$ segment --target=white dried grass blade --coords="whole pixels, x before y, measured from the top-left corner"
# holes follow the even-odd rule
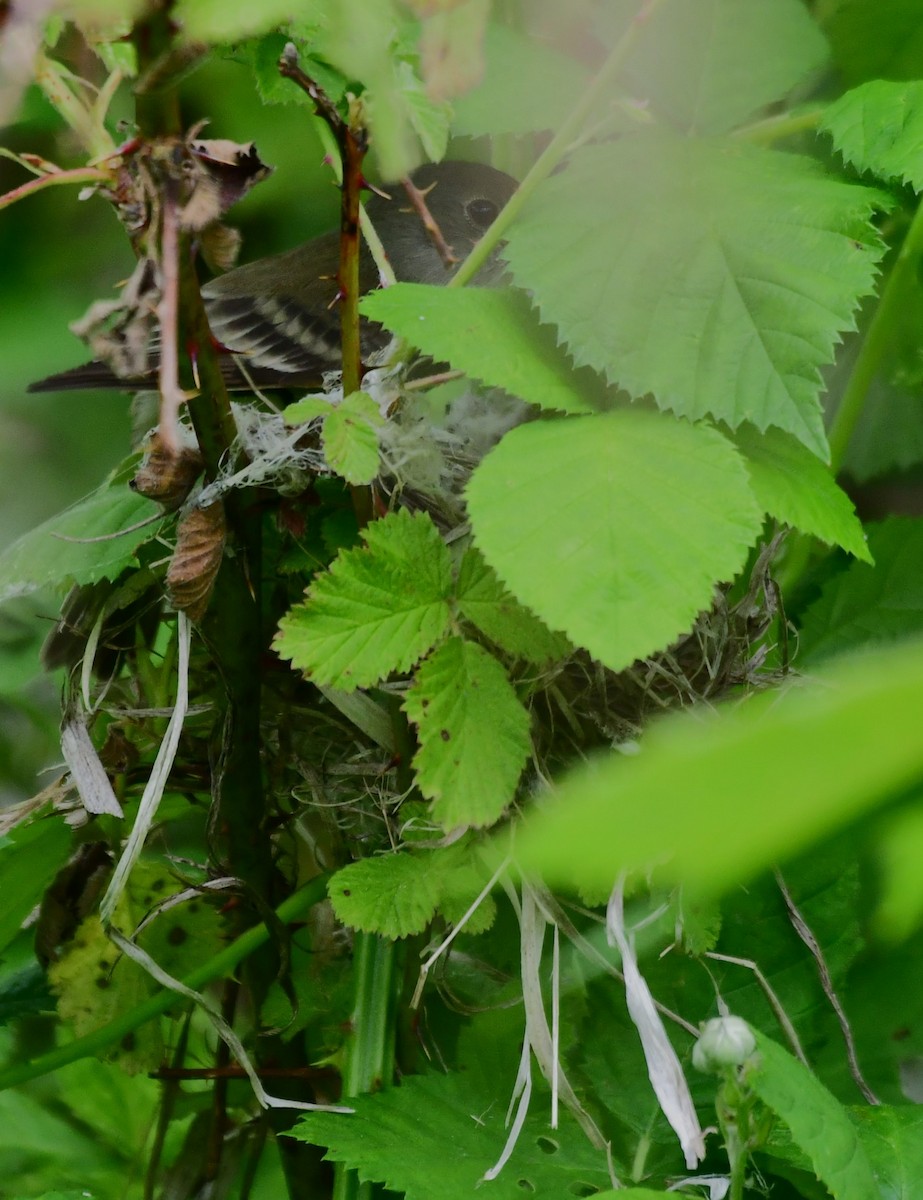
[[[512,1154],[522,1130],[528,1111],[532,1089],[532,1082],[528,1038],[524,1043],[524,1054],[520,1072],[525,1068],[526,1076],[517,1107],[516,1115],[502,1152],[494,1166],[484,1173],[480,1182],[489,1181],[497,1178]],[[517,1086],[520,1084],[517,1077]]]
[[[606,1140],[586,1109],[582,1106],[555,1056],[554,1045],[542,998],[540,976],[541,956],[546,920],[536,893],[530,885],[524,883],[522,891],[520,924],[521,934],[521,978],[526,1019],[527,1038],[543,1075],[550,1082],[557,1074],[559,1098],[570,1110],[593,1145],[601,1150],[607,1145]]]
[[[460,919],[454,926],[452,930],[421,966],[420,973],[411,1002],[411,1008],[416,1009],[419,1004],[429,971],[442,954],[446,951],[454,939],[462,930],[467,922],[483,901],[493,889],[501,875],[505,872],[510,863],[510,858],[505,858]]]
[[[124,814],[107,774],[92,743],[84,718],[74,713],[62,726],[60,737],[62,752],[83,805],[87,812],[95,815],[108,814],[122,818]]]
[[[621,955],[628,1011],[640,1037],[651,1083],[659,1104],[680,1142],[688,1169],[694,1169],[705,1156],[704,1138],[680,1062],[669,1040],[649,989],[638,967],[634,949],[625,931],[623,905],[623,882],[620,878],[613,891],[607,908],[607,931],[611,944],[617,945]]]
[[[109,923],[126,885],[128,877],[141,852],[163,794],[165,785],[174,761],[188,706],[188,681],[191,633],[191,626],[185,614],[181,612],[177,616],[178,660],[177,694],[175,706],[144,791],[130,836],[100,906],[100,913],[104,925]]]
[[[247,1075],[259,1103],[265,1108],[284,1108],[342,1113],[353,1113],[353,1109],[347,1107],[299,1102],[273,1096],[266,1092],[246,1051],[236,1034],[210,1000],[168,974],[143,950],[114,927],[109,926],[108,935],[124,954],[138,964],[160,984],[195,1003],[205,1012],[218,1034],[229,1048]]]

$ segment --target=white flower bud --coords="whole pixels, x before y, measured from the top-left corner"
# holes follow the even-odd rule
[[[706,1022],[692,1052],[692,1063],[697,1070],[707,1073],[718,1073],[724,1067],[741,1065],[756,1051],[756,1039],[747,1022],[741,1018],[730,1015],[712,1019]]]

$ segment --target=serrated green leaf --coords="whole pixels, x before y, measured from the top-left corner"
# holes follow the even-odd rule
[[[542,328],[526,297],[517,291],[480,288],[449,289],[421,284],[401,283],[365,296],[360,305],[362,313],[392,330],[438,361],[446,361],[469,376],[547,409],[570,413],[595,412],[592,397],[581,390],[572,367],[563,352],[555,346],[549,330]]]
[[[322,432],[322,445],[329,466],[352,485],[370,484],[377,475],[379,468],[379,448],[376,430],[384,423],[374,398],[360,391],[346,398],[329,413],[324,422]]]
[[[453,587],[450,556],[429,516],[399,510],[365,527],[365,547],[340,552],[327,573],[317,576],[304,603],[290,610],[280,623],[275,645],[278,653],[317,682],[348,690],[372,685],[394,671],[406,671],[444,635],[450,622],[449,598]]]
[[[502,585],[476,548],[468,547],[459,566],[456,588],[456,600],[460,613],[488,638],[507,653],[537,665],[544,665],[566,656],[572,649],[568,640],[563,634],[553,632],[528,609],[518,603]]]
[[[318,418],[325,418],[331,414],[333,407],[329,399],[323,396],[312,394],[290,404],[283,409],[281,414],[286,424],[293,426],[310,422]]]
[[[159,527],[156,522],[129,533],[120,533],[158,514],[160,506],[128,489],[128,479],[133,475],[137,462],[135,458],[101,487],[76,504],[26,533],[0,555],[0,601],[29,593],[42,586],[66,583],[92,583],[102,579],[114,579],[128,566],[136,562],[135,551],[140,544],[156,536]]]
[[[817,1176],[828,1188],[835,1200],[870,1200],[881,1195],[870,1164],[859,1137],[844,1108],[809,1069],[768,1038],[755,1030],[759,1057],[754,1064],[744,1068],[745,1080],[761,1099],[787,1126],[795,1143],[809,1158]]]
[[[489,24],[485,40],[485,68],[483,80],[477,87],[453,101],[454,115],[452,129],[454,136],[476,136],[506,134],[523,134],[545,129],[554,129],[562,122],[561,96],[580,96],[590,77],[583,66],[539,39],[503,25]],[[509,80],[516,79],[516,88],[510,88]]]
[[[868,550],[875,563],[852,563],[823,586],[820,596],[807,609],[802,617],[799,642],[801,657],[805,663],[814,664],[832,656],[865,646],[874,646],[923,633],[923,519],[894,517],[868,527]]]
[[[613,145],[585,147],[573,155],[569,168],[543,182],[510,234],[505,252],[516,281],[532,293],[543,319],[556,324],[576,363],[594,367],[638,398],[651,393],[659,405],[695,419],[710,413],[734,428],[748,420],[762,431],[771,425],[787,430],[825,460],[828,453],[819,404],[820,367],[831,360],[840,332],[852,328],[858,300],[872,290],[882,246],[868,219],[875,207],[890,203],[881,193],[830,178],[818,163],[729,140],[691,140],[656,134],[623,138]]]
[[[849,497],[837,484],[833,476],[820,460],[792,437],[772,428],[759,436],[751,427],[743,426],[734,434],[734,440],[744,457],[755,497],[767,513],[779,521],[830,544],[838,545],[862,561],[872,562],[864,531]]]
[[[869,171],[884,179],[898,179],[919,191],[923,190],[923,157],[920,150],[923,139],[923,81],[895,82],[875,79],[848,92],[825,110],[821,125],[833,138],[835,146],[847,161],[861,171]]]
[[[697,614],[710,605],[714,585],[737,574],[761,528],[762,516],[752,494],[743,464],[728,441],[715,431],[646,411],[630,410],[557,422],[536,422],[513,429],[476,469],[466,492],[477,547],[515,597],[615,671],[667,645],[691,626]]]
[[[441,856],[432,852],[409,853],[405,852],[364,859],[341,868],[330,880],[328,891],[337,919],[352,928],[394,939],[398,939],[423,932],[435,913],[442,887],[441,877],[444,866]]]
[[[508,1134],[503,1121],[511,1080],[495,1076],[490,1082],[464,1074],[406,1077],[400,1087],[349,1101],[355,1112],[346,1118],[320,1113],[305,1117],[291,1132],[295,1138],[328,1147],[327,1158],[356,1167],[361,1180],[376,1180],[410,1200],[458,1200],[462,1196],[479,1196],[478,1182],[499,1157]],[[611,1184],[603,1152],[593,1149],[568,1115],[562,1114],[560,1129],[550,1131],[536,1101],[506,1168],[488,1184],[491,1200],[520,1200],[524,1194],[546,1197],[590,1195]]]
[[[512,800],[531,747],[529,714],[519,701],[502,666],[483,647],[453,636],[420,665],[404,703],[405,712],[418,728],[420,748],[413,761],[421,794],[433,800],[433,816],[448,831],[460,825],[486,826],[496,821]]]
[[[549,883],[605,887],[622,868],[639,869],[656,861],[664,877],[688,883],[697,893],[714,894],[746,881],[884,801],[923,772],[923,743],[919,737],[919,696],[923,665],[923,643],[916,641],[888,651],[866,652],[785,693],[756,696],[743,707],[678,716],[658,723],[645,736],[637,757],[613,756],[574,772],[560,784],[555,805],[533,816],[531,826],[517,834],[517,858],[525,870],[539,870]],[[739,819],[744,802],[748,820]]]
[[[827,61],[830,53],[824,37],[802,3],[794,0],[672,0],[668,8],[654,11],[621,74],[622,87],[676,126],[698,134],[722,133],[736,126],[768,104],[782,99],[798,84]],[[637,13],[635,0],[611,0],[603,7],[600,19],[609,45]]]

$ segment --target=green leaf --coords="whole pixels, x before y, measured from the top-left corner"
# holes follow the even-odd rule
[[[761,528],[761,515],[750,490],[743,465],[728,441],[715,431],[646,411],[626,410],[599,416],[531,423],[512,430],[474,472],[466,493],[476,543],[490,565],[519,601],[615,671],[667,645],[691,626],[698,612],[710,606],[714,584],[734,577]]]
[[[567,357],[555,346],[548,330],[541,327],[526,297],[517,291],[480,288],[450,289],[420,284],[401,283],[365,296],[360,305],[362,313],[390,329],[438,361],[445,361],[472,377],[546,409],[576,414],[595,411],[591,396],[582,392]]]
[[[178,0],[173,14],[186,40],[227,43],[269,32],[291,20],[294,7],[290,0],[265,0],[256,6],[248,0]],[[326,0],[298,0],[297,9],[300,23],[323,22],[327,4]],[[289,84],[294,93],[294,85]]]
[[[830,133],[836,147],[847,161],[861,171],[869,171],[885,179],[897,179],[923,192],[923,159],[920,154],[920,146],[923,141],[923,81],[899,82],[876,80],[864,84],[848,92],[825,110],[821,128]]]
[[[322,428],[322,443],[326,459],[331,468],[353,485],[369,484],[377,476],[379,467],[379,448],[376,430],[384,423],[374,398],[360,391],[346,398],[327,415]]]
[[[806,610],[801,621],[800,650],[803,661],[812,665],[832,656],[865,646],[875,646],[923,633],[923,519],[893,517],[868,527],[868,550],[875,564],[853,563],[825,584],[818,599]]]
[[[803,158],[749,146],[740,141],[693,141],[656,134],[623,138],[613,145],[585,147],[573,155],[569,169],[544,181],[510,233],[505,253],[517,282],[532,293],[544,320],[556,323],[577,365],[591,365],[638,398],[650,392],[660,406],[696,419],[709,413],[735,428],[747,420],[763,431],[772,424],[793,434],[821,458],[828,454],[819,401],[820,367],[830,361],[841,331],[853,328],[858,299],[872,291],[882,243],[868,220],[875,207],[890,203],[880,192],[831,179],[820,165]]]
[[[879,804],[923,772],[923,743],[919,736],[919,691],[923,668],[923,644],[918,642],[844,661],[812,683],[753,698],[742,707],[679,716],[657,723],[645,736],[638,756],[613,755],[574,772],[561,782],[554,805],[537,814],[517,838],[517,857],[524,869],[542,871],[550,883],[604,887],[624,868],[641,868],[657,862],[664,877],[687,882],[694,890],[713,894],[743,882]]]
[[[538,665],[544,665],[567,656],[571,651],[570,643],[563,635],[552,631],[529,610],[517,602],[502,585],[476,548],[468,547],[459,566],[456,588],[456,600],[460,613],[489,639],[510,655]]]
[[[394,939],[402,938],[422,932],[434,916],[441,891],[444,863],[440,854],[423,853],[394,853],[361,860],[339,870],[330,880],[328,891],[337,919],[352,928]]]
[[[827,1186],[835,1200],[872,1200],[881,1194],[866,1153],[845,1108],[823,1086],[809,1069],[755,1029],[759,1056],[755,1064],[744,1069],[745,1080],[758,1096],[787,1126],[796,1145],[808,1156],[819,1180]]]
[[[295,426],[301,424],[306,424],[319,418],[325,418],[331,414],[333,407],[329,399],[323,396],[311,394],[286,406],[282,411],[282,417],[287,425]]]
[[[410,720],[417,725],[420,748],[413,761],[421,794],[433,801],[433,815],[447,831],[461,825],[485,826],[496,822],[513,799],[518,781],[531,749],[529,715],[519,701],[502,666],[483,647],[453,636],[420,665],[403,706]]]
[[[833,48],[835,62],[848,83],[858,83],[867,79],[914,79],[920,77],[920,63],[923,58],[923,25],[917,0],[838,0],[821,8],[821,22]]]
[[[734,127],[768,104],[782,99],[798,84],[827,61],[829,52],[825,39],[803,5],[794,0],[673,0],[667,7],[655,10],[622,73],[622,84],[630,94],[648,102],[653,111],[683,129],[700,134],[722,133]],[[612,0],[603,7],[603,24],[611,26],[606,40],[610,43],[639,8],[634,0]]]
[[[881,895],[875,916],[876,928],[889,939],[902,940],[923,923],[923,871],[919,868],[923,858],[923,809],[919,804],[899,813],[888,822],[878,838],[878,856],[881,875]]]
[[[892,1106],[882,1105],[850,1108],[848,1112],[875,1173],[879,1190],[876,1195],[892,1200],[919,1200],[923,1193],[923,1110],[920,1105]]]
[[[317,39],[315,51],[337,68],[347,79],[361,81],[365,89],[362,93],[363,112],[382,176],[386,180],[400,179],[417,165],[421,158],[417,129],[421,119],[419,94],[412,103],[408,98],[408,73],[398,56],[401,35],[407,26],[392,0],[337,0],[327,7],[325,32]],[[433,137],[431,115],[422,121],[427,138]],[[449,110],[445,109],[447,126]]]
[[[46,585],[69,583],[92,583],[102,579],[114,579],[128,566],[136,562],[135,551],[140,544],[156,536],[159,527],[154,523],[122,535],[122,532],[159,513],[159,506],[129,489],[127,484],[134,472],[138,460],[134,459],[101,487],[73,506],[26,533],[0,555],[0,600],[26,594]]]
[[[308,1115],[292,1131],[292,1137],[329,1147],[326,1157],[357,1169],[361,1180],[376,1180],[410,1200],[457,1200],[464,1196],[479,1197],[478,1182],[499,1157],[508,1133],[503,1120],[513,1079],[474,1077],[464,1074],[407,1077],[399,1088],[349,1100],[356,1112],[347,1118],[321,1113]],[[592,1195],[610,1184],[604,1153],[594,1150],[569,1116],[563,1113],[559,1130],[549,1130],[541,1100],[536,1099],[511,1158],[499,1176],[486,1185],[492,1200],[522,1200],[523,1195],[554,1197]]]
[[[39,902],[46,889],[65,863],[72,840],[71,831],[61,819],[54,815],[12,829],[0,846],[0,871],[3,881],[3,902],[0,906],[0,951],[4,950],[16,935],[22,924]]]
[[[561,96],[579,97],[588,83],[589,75],[582,65],[534,37],[503,25],[489,24],[485,41],[485,68],[483,80],[477,87],[453,101],[454,113],[452,131],[455,136],[475,136],[507,134],[523,134],[545,129],[554,129],[561,123]],[[510,79],[516,79],[516,88],[509,87]]]
[[[450,556],[429,516],[400,510],[372,523],[364,530],[365,547],[340,552],[327,573],[317,576],[304,603],[294,608],[281,620],[275,644],[278,653],[319,684],[326,684],[346,690],[372,685],[393,671],[405,671],[443,637],[449,625],[452,576]]]
[[[754,494],[765,511],[779,521],[830,544],[838,545],[864,562],[872,562],[863,529],[849,497],[837,484],[830,471],[812,454],[790,436],[772,428],[760,436],[748,425],[736,430],[734,441],[744,456]]]

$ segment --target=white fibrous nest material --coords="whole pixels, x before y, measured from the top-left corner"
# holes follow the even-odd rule
[[[474,468],[508,430],[527,419],[531,409],[521,401],[503,393],[469,390],[446,404],[431,396],[407,395],[399,413],[379,431],[383,475],[388,481],[388,489],[393,493],[424,498],[450,516],[460,514],[462,492]]]
[[[198,500],[200,507],[210,504],[234,488],[262,486],[274,488],[283,495],[295,495],[309,486],[312,476],[327,470],[317,435],[320,419],[293,428],[287,425],[280,414],[258,410],[253,406],[233,404],[233,410],[238,432],[236,441],[228,457],[228,462],[214,482],[206,486]],[[245,465],[235,472],[231,465],[240,460],[241,454],[246,460]]]

